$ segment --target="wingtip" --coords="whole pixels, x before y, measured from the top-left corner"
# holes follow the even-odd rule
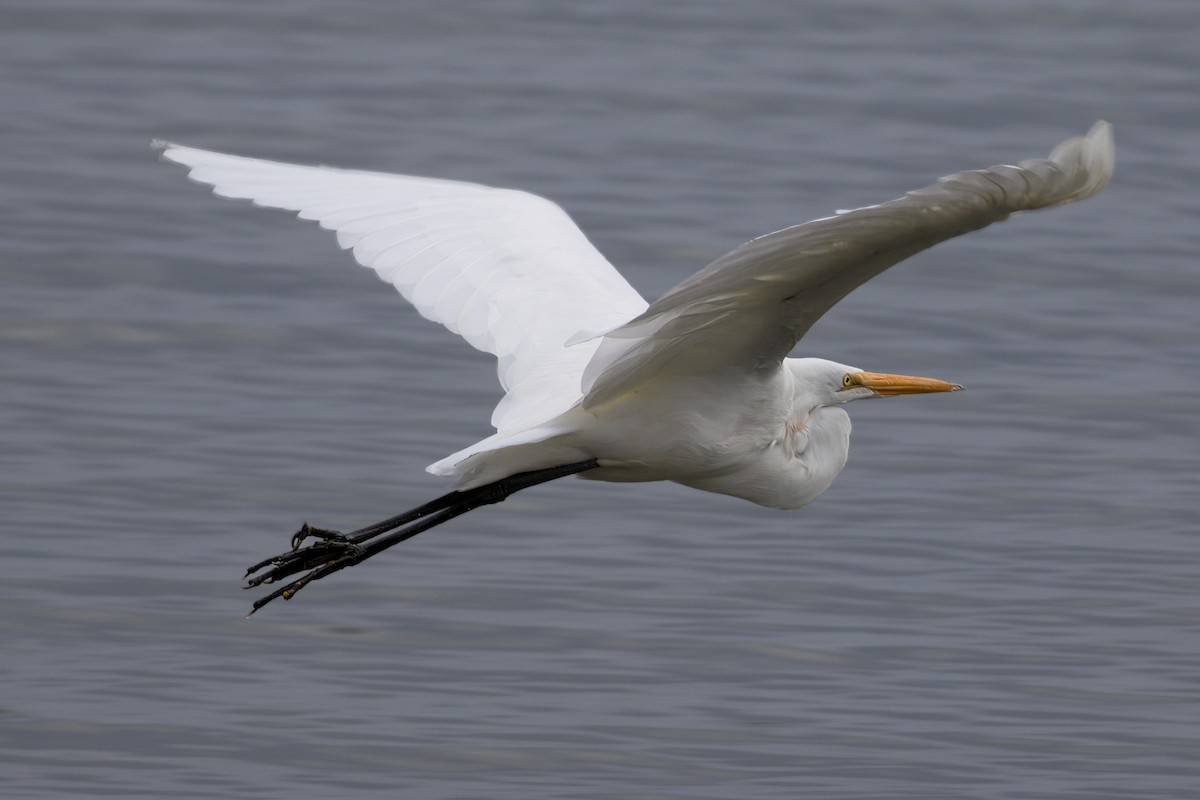
[[[1085,157],[1089,166],[1106,172],[1107,177],[1111,177],[1115,163],[1115,139],[1112,125],[1106,121],[1100,120],[1095,123],[1085,138]]]
[[[1091,196],[1106,186],[1113,176],[1115,165],[1115,142],[1112,125],[1104,120],[1096,121],[1087,134],[1064,141],[1053,150],[1048,159],[1069,173],[1077,173],[1080,177],[1079,186],[1060,202],[1067,203]]]
[[[177,164],[181,162],[173,155],[173,151],[178,150],[181,146],[173,142],[158,138],[154,138],[151,142],[151,149],[158,152],[159,159],[164,162]]]
[[[1083,158],[1089,167],[1096,167],[1105,168],[1110,174],[1115,160],[1115,142],[1112,124],[1099,119],[1082,139]]]
[[[1097,120],[1093,125],[1085,137],[1090,142],[1103,141],[1110,150],[1113,146],[1113,128],[1112,124],[1104,120]]]

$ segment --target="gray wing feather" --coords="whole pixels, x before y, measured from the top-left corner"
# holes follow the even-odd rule
[[[1003,220],[1013,213],[1071,203],[1097,193],[1111,178],[1115,153],[1110,125],[1099,121],[1086,136],[1073,138],[1059,145],[1048,158],[957,173],[891,202],[845,212],[760,237],[728,253],[666,293],[639,316],[606,335],[584,372],[585,407],[597,405],[632,389],[645,380],[667,374],[712,374],[723,369],[754,369],[778,364],[821,316],[854,289],[891,266],[935,244]]]

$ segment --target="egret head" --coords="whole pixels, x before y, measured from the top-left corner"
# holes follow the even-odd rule
[[[877,397],[885,397],[901,395],[959,391],[962,386],[931,378],[862,371],[854,367],[822,359],[786,359],[794,377],[794,393],[798,404],[807,403],[810,408],[841,405],[854,400]]]

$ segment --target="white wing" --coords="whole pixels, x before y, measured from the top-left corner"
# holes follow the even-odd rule
[[[501,432],[519,429],[561,413],[579,401],[582,371],[600,342],[591,338],[626,322],[646,309],[646,302],[590,243],[565,212],[551,201],[528,193],[464,183],[371,172],[287,164],[223,154],[156,141],[165,159],[189,167],[192,180],[213,186],[218,196],[253,200],[256,205],[290,210],[337,233],[338,243],[400,291],[422,315],[463,336],[474,347],[497,356],[500,382],[507,393],[494,412],[491,423]],[[584,340],[567,348],[566,342]]]
[[[887,203],[849,211],[763,236],[725,255],[665,294],[641,315],[607,334],[584,374],[584,408],[602,404],[654,377],[671,374],[717,375],[726,369],[749,370],[777,364],[824,313],[858,286],[901,260],[943,241],[1003,220],[1015,212],[1069,203],[1092,195],[1106,185],[1113,171],[1114,147],[1110,125],[1099,121],[1087,135],[1063,142],[1046,158],[954,174],[934,184]]]

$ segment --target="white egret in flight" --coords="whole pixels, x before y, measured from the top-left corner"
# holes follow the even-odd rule
[[[400,292],[420,313],[496,357],[504,396],[491,417],[496,433],[427,467],[431,473],[456,478],[455,490],[415,509],[349,534],[303,526],[292,539],[292,549],[249,568],[249,587],[306,573],[254,603],[254,610],[445,521],[528,487],[572,474],[604,481],[669,481],[782,509],[796,509],[817,499],[846,465],[851,424],[843,406],[858,399],[961,389],[941,380],[879,373],[815,358],[788,358],[788,353],[823,314],[860,284],[923,249],[1023,211],[1074,202],[1101,190],[1113,172],[1114,148],[1110,125],[1099,121],[1087,135],[1061,143],[1048,158],[954,174],[898,199],[798,225],[753,240],[719,258],[649,305],[593,246],[559,206],[533,194],[451,181],[271,162],[157,142],[166,160],[188,166],[192,180],[213,186],[215,194],[291,211],[337,233],[338,243]]]

